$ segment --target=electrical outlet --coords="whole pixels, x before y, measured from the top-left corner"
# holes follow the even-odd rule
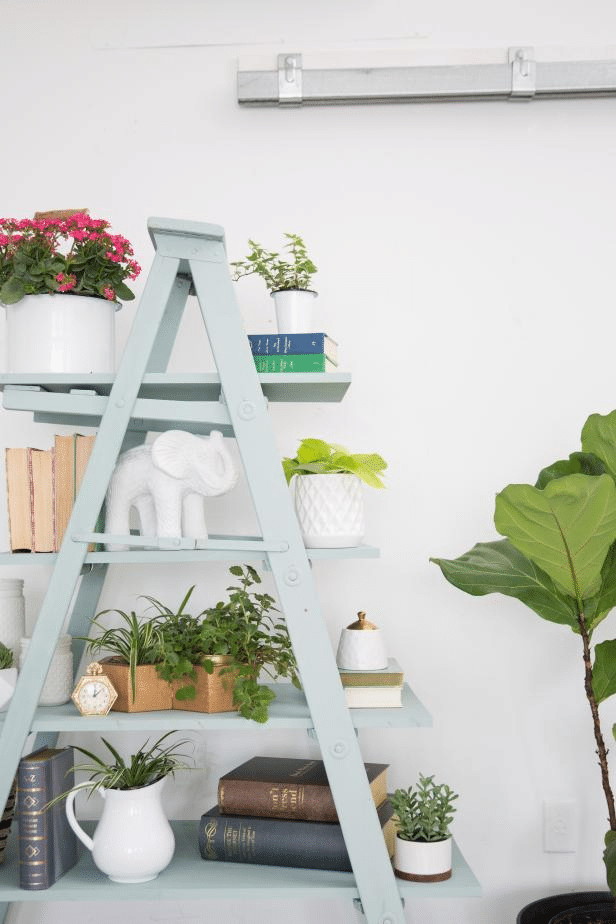
[[[577,848],[578,836],[578,807],[575,801],[560,801],[558,802],[544,802],[543,827],[544,852],[575,852]]]

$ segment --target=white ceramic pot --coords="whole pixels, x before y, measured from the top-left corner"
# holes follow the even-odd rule
[[[278,332],[282,334],[291,333],[297,333],[314,332],[314,300],[317,296],[317,292],[310,290],[282,290],[271,293],[275,304]]]
[[[363,488],[361,480],[355,475],[344,473],[329,473],[310,475],[297,475],[292,479],[295,507],[305,545],[310,548],[330,548],[358,546],[365,533]]]
[[[20,579],[0,579],[0,642],[13,651],[15,663],[18,662],[20,650],[20,639],[25,633],[25,603],[23,592],[24,581]]]
[[[101,298],[58,293],[26,296],[15,304],[6,306],[6,372],[11,373],[109,373],[115,371],[115,312],[121,305]]]
[[[382,670],[388,666],[388,660],[382,630],[377,628],[372,630],[359,630],[345,627],[341,632],[336,658],[338,667],[347,670]]]
[[[103,812],[92,839],[81,827],[75,817],[74,802],[77,790],[71,791],[66,800],[66,812],[69,823],[76,835],[92,853],[93,860],[97,867],[113,881],[124,883],[138,883],[152,880],[169,864],[174,854],[175,844],[173,832],[162,808],[161,793],[165,780],[163,779],[145,787],[131,790],[117,790],[100,788],[96,790],[105,800]]]
[[[427,842],[411,841],[405,840],[396,835],[394,851],[394,871],[397,876],[410,881],[425,882],[434,882],[443,881],[450,878],[452,873],[452,841],[451,837],[441,841]]]
[[[6,711],[9,703],[13,695],[17,680],[17,668],[5,668],[0,670],[0,712]]]

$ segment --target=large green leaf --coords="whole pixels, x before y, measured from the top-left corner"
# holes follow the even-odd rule
[[[556,586],[550,577],[516,549],[507,539],[477,544],[467,553],[454,560],[431,558],[439,566],[445,578],[456,587],[472,595],[483,595],[497,592],[517,598],[544,619],[578,629],[575,600],[561,591]]]
[[[593,414],[587,420],[582,431],[582,447],[584,451],[592,453],[602,461],[612,478],[616,480],[616,409],[607,415]]]
[[[584,610],[586,627],[590,635],[616,604],[616,544],[612,544],[602,568],[600,585],[597,593],[584,601]]]
[[[595,645],[595,659],[592,671],[592,681],[594,694],[598,704],[616,693],[616,640],[609,640]]]
[[[570,454],[568,459],[559,460],[546,467],[540,472],[534,487],[542,489],[552,480],[563,477],[570,474],[581,473],[589,475],[599,475],[605,473],[605,466],[593,453],[575,452]]]
[[[600,585],[601,570],[608,551],[616,537],[616,487],[610,475],[595,477],[579,474],[573,474],[550,482],[542,491],[527,484],[510,485],[497,495],[494,521],[498,532],[510,539],[514,546],[541,568],[568,594],[581,601],[597,592]]]
[[[607,882],[609,888],[613,895],[616,896],[616,832],[609,830],[605,836],[605,849],[603,857],[606,868]]]

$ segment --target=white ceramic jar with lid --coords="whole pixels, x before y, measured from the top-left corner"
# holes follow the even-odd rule
[[[16,664],[19,658],[20,646],[20,639],[25,635],[25,605],[23,593],[24,580],[18,579],[0,579],[0,642],[13,651]]]
[[[73,671],[72,636],[63,634],[59,639],[51,661],[45,682],[39,700],[39,705],[59,705],[69,701],[73,687]],[[22,668],[31,639],[23,637],[20,641],[20,669]]]
[[[388,659],[382,632],[377,626],[367,620],[365,612],[359,611],[357,620],[342,630],[337,652],[337,663],[339,668],[349,670],[380,670],[387,667]]]

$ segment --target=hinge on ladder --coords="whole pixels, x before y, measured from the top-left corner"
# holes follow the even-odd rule
[[[508,59],[511,66],[511,98],[529,99],[535,96],[536,90],[536,63],[534,59],[534,48],[528,47],[511,47],[508,51]]]

